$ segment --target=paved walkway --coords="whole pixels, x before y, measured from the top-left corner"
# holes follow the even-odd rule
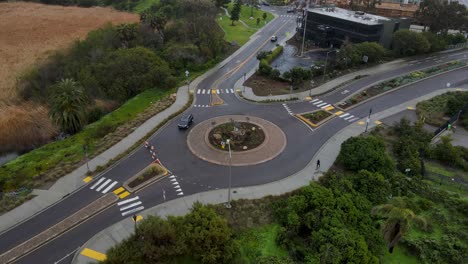
[[[349,138],[364,133],[365,127],[355,122],[340,131],[329,139],[319,150],[305,168],[295,174],[278,181],[266,184],[248,187],[238,188],[234,188],[231,195],[233,200],[240,199],[257,199],[271,195],[279,195],[290,192],[308,184],[312,180],[316,180],[326,172],[334,162],[339,153],[342,143]],[[165,217],[171,215],[177,216],[187,214],[194,203],[198,201],[204,204],[219,204],[227,201],[227,190],[223,189],[186,196],[164,203],[146,210],[141,213],[144,218],[150,215],[157,215],[161,217]],[[72,263],[77,264],[82,264],[89,263],[92,259],[79,254],[85,248],[89,248],[104,253],[111,247],[128,237],[134,232],[134,225],[133,220],[129,217],[105,229],[97,234],[83,245],[76,253]],[[419,102],[453,90],[454,89],[442,89],[437,91],[393,107],[381,112],[372,115],[372,120],[381,120],[405,110],[409,107],[414,107]],[[315,166],[317,158],[321,160],[321,167],[324,171],[316,171]],[[369,128],[375,127],[374,122],[370,122]],[[463,88],[464,91],[468,91],[468,88]]]

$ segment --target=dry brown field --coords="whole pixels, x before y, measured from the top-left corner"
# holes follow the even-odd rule
[[[54,50],[65,48],[74,41],[86,37],[87,33],[108,23],[117,24],[131,22],[137,22],[140,18],[135,14],[122,12],[109,8],[96,7],[92,8],[68,7],[38,4],[39,3],[18,2],[14,3],[0,3],[0,135],[0,152],[17,151],[26,150],[34,146],[39,146],[50,140],[57,130],[48,117],[48,107],[34,103],[21,101],[16,95],[15,81],[19,75],[49,53]]]
[[[14,3],[0,3],[0,48],[0,100],[4,99],[8,99],[15,96],[15,81],[17,76],[29,66],[34,64],[36,60],[46,55],[48,51],[64,48],[75,40],[86,36],[89,31],[96,29],[109,22],[116,24],[131,22],[136,22],[139,20],[138,15],[124,12],[120,12],[110,8],[97,7],[93,8],[67,7],[25,2],[18,2]]]

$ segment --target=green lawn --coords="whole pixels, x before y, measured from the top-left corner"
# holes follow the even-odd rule
[[[160,1],[158,0],[142,0],[135,6],[134,11],[134,12],[139,13],[148,8],[154,4],[158,3]]]
[[[239,22],[235,22],[235,26],[232,26],[229,17],[224,14],[222,15],[217,16],[217,21],[218,23],[224,31],[225,33],[225,40],[229,42],[235,41],[237,43],[241,46],[243,45],[249,40],[250,36],[254,34],[257,30],[256,29],[248,28],[243,25]]]
[[[288,252],[277,245],[276,241],[279,231],[280,226],[275,224],[271,224],[269,225],[265,225],[258,227],[252,228],[245,231],[240,234],[238,239],[240,247],[240,256],[239,263],[245,263],[247,264],[251,263],[255,263],[255,258],[261,256],[274,256],[288,258]]]
[[[56,141],[43,146],[21,156],[1,167],[0,172],[1,177],[7,177],[5,190],[13,190],[25,185],[35,186],[38,182],[31,182],[38,176],[38,172],[42,173],[61,165],[71,166],[84,159],[83,145],[86,143],[90,146],[89,151],[91,157],[95,151],[95,146],[102,138],[95,136],[103,129],[112,129],[133,119],[140,113],[153,103],[173,92],[173,90],[161,91],[150,89],[132,98],[119,108],[105,116],[98,121],[87,126],[79,133],[60,141]]]
[[[274,17],[271,13],[263,11],[254,7],[253,9],[249,6],[247,6],[243,5],[241,9],[240,20],[241,20],[251,27],[256,28],[260,28],[273,19]],[[228,6],[229,13],[231,11],[233,7],[233,3],[230,3]],[[267,17],[264,21],[263,19],[263,13],[267,13]],[[261,18],[261,21],[257,27],[257,18]],[[251,16],[255,19],[250,19],[252,12],[253,10],[253,16]]]
[[[414,256],[409,254],[404,248],[400,246],[396,246],[394,249],[393,253],[391,254],[387,251],[382,260],[382,264],[416,264],[420,263],[417,258],[417,257]]]

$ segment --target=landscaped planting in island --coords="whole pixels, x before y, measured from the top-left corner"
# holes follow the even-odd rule
[[[343,109],[347,109],[355,105],[374,97],[394,89],[401,86],[413,83],[420,80],[440,73],[459,68],[463,67],[467,65],[465,62],[455,61],[451,62],[429,68],[419,71],[415,71],[403,76],[397,77],[374,85],[352,96],[340,104],[338,105]]]
[[[261,127],[255,124],[250,123],[246,122],[233,122],[221,124],[212,129],[209,134],[208,137],[210,144],[216,148],[227,151],[229,150],[227,143],[228,138],[230,141],[230,147],[232,151],[244,151],[253,149],[259,146],[264,142],[265,138],[265,134]]]
[[[131,180],[128,184],[129,188],[134,188],[139,186],[146,182],[155,178],[156,177],[160,177],[166,174],[167,172],[163,167],[158,164],[153,164],[142,172],[135,178]]]
[[[303,114],[300,116],[302,116],[314,124],[318,124],[319,123],[327,118],[333,114],[323,110],[320,110],[315,112]]]

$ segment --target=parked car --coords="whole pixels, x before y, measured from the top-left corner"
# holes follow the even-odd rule
[[[295,9],[293,8],[288,8],[287,11],[287,13],[294,13],[295,11]]]
[[[193,122],[194,117],[193,116],[192,114],[186,114],[182,116],[178,123],[178,128],[181,129],[188,129]]]
[[[272,36],[271,38],[271,42],[276,42],[278,40],[277,36]]]

